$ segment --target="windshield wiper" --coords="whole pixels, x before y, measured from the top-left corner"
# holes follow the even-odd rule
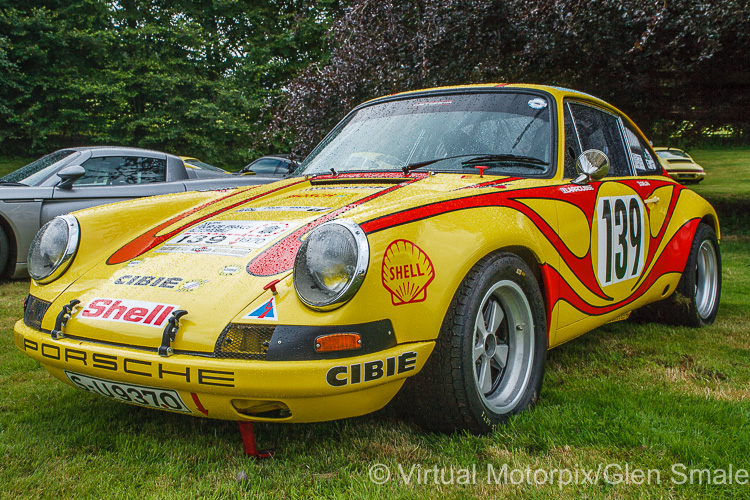
[[[462,162],[463,168],[470,168],[479,163],[508,162],[522,163],[528,166],[544,170],[549,163],[543,160],[533,157],[511,154],[492,154],[490,155],[477,156],[469,160]]]
[[[0,182],[0,185],[5,186],[24,186],[28,187],[28,185],[23,183],[17,182]]]
[[[473,154],[463,154],[459,155],[444,157],[425,161],[415,162],[401,167],[405,175],[407,173],[413,170],[427,166],[441,161],[445,160],[468,157],[475,157],[484,158],[494,155],[488,154],[481,155]]]

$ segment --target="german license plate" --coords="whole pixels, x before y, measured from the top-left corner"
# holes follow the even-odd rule
[[[179,394],[175,391],[129,384],[90,377],[73,372],[65,371],[66,375],[72,383],[82,390],[120,401],[153,408],[187,413],[191,413],[182,400]]]

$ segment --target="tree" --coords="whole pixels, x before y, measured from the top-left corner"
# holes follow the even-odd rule
[[[353,105],[378,95],[433,86],[469,83],[523,81],[572,87],[602,97],[623,109],[647,131],[664,138],[686,123],[698,128],[730,126],[742,131],[748,129],[750,51],[748,45],[748,2],[685,0],[654,2],[643,0],[604,0],[597,2],[574,0],[407,0],[402,2],[355,0],[332,28],[332,54],[327,63],[313,64],[291,82],[268,135],[294,141],[296,149],[307,150]]]
[[[39,153],[65,146],[108,143],[161,149],[178,154],[197,156],[220,165],[239,167],[260,152],[252,150],[252,135],[259,133],[263,103],[300,69],[325,56],[328,21],[338,7],[334,0],[255,2],[228,0],[116,0],[30,1],[12,5],[0,1],[0,70],[0,144],[5,153]]]

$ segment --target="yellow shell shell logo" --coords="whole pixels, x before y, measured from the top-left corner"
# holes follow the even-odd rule
[[[427,288],[434,278],[435,274],[433,265],[426,253],[412,242],[400,239],[392,242],[385,251],[382,266],[382,284],[391,294],[393,306],[424,301],[426,298]]]

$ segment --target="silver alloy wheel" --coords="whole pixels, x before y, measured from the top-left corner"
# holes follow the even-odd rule
[[[701,244],[698,252],[697,259],[695,285],[695,299],[698,315],[704,319],[709,318],[714,308],[718,287],[718,272],[716,251],[711,241],[705,239]]]
[[[534,355],[534,323],[530,305],[520,286],[513,281],[503,280],[493,285],[483,298],[475,321],[473,341],[474,380],[479,393],[487,405],[494,411],[501,414],[508,413],[517,405],[525,390],[531,375]]]

